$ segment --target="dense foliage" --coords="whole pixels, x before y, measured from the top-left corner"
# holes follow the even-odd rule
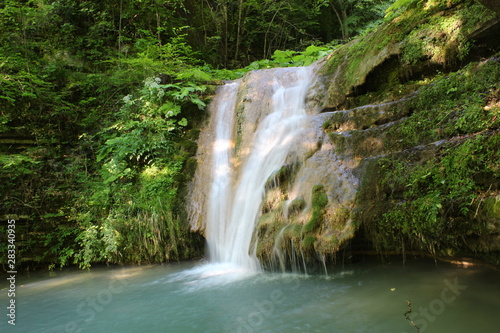
[[[463,248],[464,243],[473,236],[486,232],[489,217],[477,216],[485,213],[483,199],[498,192],[500,185],[499,151],[500,141],[500,113],[497,105],[499,97],[500,64],[495,58],[483,63],[472,64],[457,72],[436,77],[433,84],[425,86],[410,103],[416,111],[400,125],[392,129],[389,137],[402,149],[417,147],[404,153],[388,156],[377,161],[381,168],[381,185],[388,194],[388,199],[394,205],[381,215],[378,221],[376,242],[380,249],[389,248],[420,248],[435,253],[453,254]],[[419,157],[420,152],[418,147],[423,144],[435,145],[435,155],[427,158]]]
[[[365,34],[382,21],[391,19],[416,1],[402,0],[263,0],[128,0],[110,1],[88,0],[4,0],[0,4],[0,178],[2,182],[0,235],[5,235],[7,218],[16,219],[18,259],[26,264],[47,263],[53,267],[71,264],[87,267],[96,262],[129,263],[177,260],[200,255],[203,249],[202,237],[190,232],[186,221],[183,198],[186,185],[197,165],[193,157],[196,150],[197,127],[204,119],[204,109],[220,80],[233,79],[250,70],[280,66],[308,65],[356,35]],[[430,202],[434,210],[424,212],[430,220],[441,221],[443,200],[448,200],[466,215],[470,196],[464,190],[478,191],[472,161],[459,156],[477,156],[492,173],[499,172],[488,163],[495,141],[486,135],[476,135],[469,145],[449,147],[431,163],[415,168],[414,173],[401,175],[399,184],[385,183],[389,187],[408,186],[407,196],[408,208]],[[498,128],[498,120],[493,124],[489,113],[478,112],[478,100],[484,101],[486,91],[493,89],[491,72],[480,71],[484,81],[464,85],[460,73],[427,89],[415,103],[424,103],[437,94],[451,97],[439,106],[448,111],[428,121],[443,125],[438,127],[411,116],[405,127],[435,140],[443,136],[465,135]],[[410,64],[426,54],[434,39],[412,34],[403,37],[408,41],[402,61]],[[398,218],[396,209],[386,214],[381,225],[406,237],[406,228],[393,224]],[[453,184],[454,174],[471,177],[473,182]],[[321,217],[318,209],[307,228],[314,229]],[[371,46],[360,43],[351,52],[358,53]],[[462,53],[467,54],[469,44],[458,40]],[[390,161],[386,166],[398,170],[400,162]],[[469,99],[460,99],[469,88],[474,92]],[[402,142],[416,138],[400,132]],[[0,251],[4,257],[6,243],[1,241]],[[436,199],[433,193],[450,193]],[[422,235],[435,232],[435,228],[423,231]],[[430,188],[422,193],[424,185]]]
[[[152,262],[192,257],[201,254],[201,238],[189,232],[181,200],[185,181],[189,179],[196,165],[191,157],[196,150],[196,124],[203,120],[205,104],[221,79],[233,79],[252,69],[307,64],[327,54],[330,48],[321,43],[347,38],[328,1],[182,0],[131,0],[109,1],[85,0],[4,0],[0,5],[0,175],[3,186],[1,207],[2,231],[7,218],[16,218],[18,258],[27,263],[43,262],[58,266],[75,263],[88,268],[92,262]],[[350,31],[361,31],[366,25],[384,16],[380,14],[349,22]],[[345,14],[360,18],[369,4],[365,1],[362,6],[350,2]],[[232,71],[223,69],[251,64],[248,68]],[[392,1],[378,1],[377,5],[386,5]],[[296,49],[304,52],[277,50]]]
[[[386,23],[377,29],[334,51],[322,69],[336,83],[329,86],[329,110],[347,109],[346,113],[334,112],[323,125],[338,153],[354,157],[361,162],[356,171],[361,183],[357,196],[357,206],[352,213],[353,221],[360,227],[353,241],[354,245],[366,249],[368,243],[382,253],[404,253],[409,250],[436,255],[458,255],[480,257],[498,264],[498,213],[500,175],[498,167],[499,121],[499,44],[492,37],[498,33],[498,14],[485,8],[479,1],[466,0],[440,1],[398,0],[387,10]]]

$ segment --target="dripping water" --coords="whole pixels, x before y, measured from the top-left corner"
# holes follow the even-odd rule
[[[235,170],[231,163],[234,158],[235,125],[239,83],[233,83],[224,87],[224,101],[220,103],[215,113],[216,129],[213,151],[211,183],[208,200],[206,219],[206,233],[210,262],[215,263],[229,263],[252,271],[259,270],[260,266],[255,254],[256,250],[256,243],[252,241],[254,237],[255,226],[259,216],[264,195],[266,181],[284,164],[294,137],[300,133],[302,124],[306,116],[305,101],[312,75],[311,68],[295,68],[290,76],[290,69],[274,70],[272,101],[269,112],[256,127],[248,155],[240,166],[240,170]],[[287,75],[279,76],[286,70]]]

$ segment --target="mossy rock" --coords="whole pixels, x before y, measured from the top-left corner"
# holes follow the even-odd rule
[[[295,165],[284,165],[278,170],[272,174],[266,182],[265,187],[266,189],[270,189],[275,187],[279,187],[286,188],[287,185],[292,181],[296,167]]]
[[[474,214],[479,221],[486,223],[488,228],[490,232],[500,233],[500,193],[499,195],[487,197],[478,202],[476,210]]]
[[[339,238],[339,235],[335,233],[330,233],[325,235],[319,236],[314,245],[315,251],[323,256],[330,256],[336,253],[340,248],[342,242]]]
[[[484,34],[484,29],[496,29],[495,24],[498,20],[496,14],[475,1],[419,1],[415,0],[410,2],[405,11],[392,19],[388,19],[381,27],[338,48],[331,54],[320,72],[329,82],[325,106],[340,111],[360,105],[356,97],[365,93],[364,103],[371,103],[375,101],[367,99],[366,91],[377,91],[388,90],[406,80],[424,75],[434,75],[439,71],[449,71],[462,63],[471,52],[474,46],[470,40]],[[380,75],[371,75],[378,71]],[[488,43],[486,36],[483,42]],[[377,70],[385,66],[383,71]],[[376,93],[373,99],[377,99]]]
[[[179,143],[181,150],[185,155],[189,156],[193,156],[195,155],[198,148],[198,146],[196,142],[191,140],[183,140],[179,142]]]
[[[194,141],[198,140],[199,136],[200,136],[201,130],[197,128],[193,129],[191,129],[186,132],[184,136],[185,139],[188,140]]]
[[[197,159],[193,157],[191,157],[186,160],[183,171],[189,180],[190,179],[194,176],[198,163]]]
[[[279,221],[274,210],[265,211],[259,237],[265,236],[259,258],[270,256],[279,233],[279,249],[285,253],[285,260],[293,260],[289,256],[300,252],[306,262],[315,258],[333,258],[342,246],[358,232],[363,241],[378,250],[400,251],[404,248],[435,253],[475,253],[479,255],[496,251],[499,236],[498,205],[496,197],[478,200],[488,193],[498,193],[500,184],[498,180],[498,147],[493,137],[498,135],[500,114],[495,113],[498,109],[498,56],[475,63],[466,54],[471,36],[488,27],[493,16],[488,10],[471,1],[425,1],[409,0],[410,6],[398,17],[391,18],[378,29],[336,49],[320,70],[321,81],[326,81],[328,91],[324,97],[323,113],[317,116],[323,121],[324,147],[332,147],[345,165],[353,165],[351,170],[360,182],[357,191],[355,206],[338,204],[334,195],[330,197],[328,181],[313,187],[310,208],[300,197],[289,203],[287,221]],[[282,191],[284,202],[289,181],[293,181],[294,175],[284,166],[266,185]],[[477,157],[473,164],[466,161],[473,154]],[[469,204],[476,197],[476,206]],[[490,141],[479,138],[491,136]]]
[[[306,250],[308,249],[312,249],[314,244],[317,240],[316,236],[312,235],[306,235],[302,241],[301,243],[301,247]]]
[[[259,219],[257,226],[257,235],[258,239],[257,248],[257,257],[262,260],[270,260],[274,246],[275,240],[278,234],[284,226],[284,222],[280,212],[272,211],[262,215]]]
[[[323,221],[324,209],[328,203],[328,197],[325,192],[324,185],[315,185],[312,190],[312,214],[310,219],[303,227],[303,232],[306,233],[312,232],[319,228]]]
[[[327,100],[326,105],[331,108],[340,110],[354,106],[351,101],[357,87],[362,85],[366,82],[366,78],[371,71],[393,55],[399,54],[400,50],[399,44],[387,44],[380,50],[381,41],[377,38],[379,34],[372,34],[362,39],[353,41],[338,49],[331,55],[327,63],[320,72],[320,74],[330,77],[330,81],[327,96]]]
[[[303,211],[306,206],[306,203],[304,199],[302,198],[296,198],[289,204],[288,209],[288,214],[289,216],[293,215],[298,214],[302,211]]]
[[[323,185],[314,185],[312,191],[312,208],[313,210],[318,209],[323,209],[328,203],[328,197],[326,194],[325,189]]]

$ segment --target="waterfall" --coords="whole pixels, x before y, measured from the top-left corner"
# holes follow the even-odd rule
[[[233,140],[233,125],[235,117],[235,108],[238,90],[240,85],[238,81],[225,86],[217,93],[220,101],[215,107],[215,138],[213,145],[211,173],[211,183],[208,202],[206,227],[207,241],[209,251],[209,255],[212,261],[225,261],[226,251],[226,247],[225,240],[227,236],[226,228],[230,217],[232,202],[231,188],[232,184],[231,182],[233,171],[231,167],[232,151],[234,147]]]
[[[292,140],[300,133],[302,125],[306,117],[305,101],[313,72],[311,68],[286,68],[266,71],[267,81],[272,74],[270,96],[255,99],[255,103],[250,102],[242,107],[252,108],[252,103],[261,110],[253,110],[250,114],[261,114],[253,124],[255,128],[243,151],[240,146],[240,157],[235,152],[235,143],[238,133],[236,113],[242,106],[238,94],[242,85],[239,80],[225,85],[217,95],[217,99],[211,116],[215,138],[212,137],[211,159],[210,174],[210,184],[205,186],[207,193],[205,208],[204,221],[210,261],[214,263],[228,263],[252,270],[258,270],[260,266],[255,254],[256,250],[256,242],[254,238],[255,225],[260,215],[262,201],[265,193],[265,184],[271,176],[283,166],[287,157]],[[268,104],[268,110],[261,109]]]

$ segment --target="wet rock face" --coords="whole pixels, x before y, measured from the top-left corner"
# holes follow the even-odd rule
[[[269,180],[262,208],[262,214],[257,225],[258,234],[257,255],[264,265],[276,269],[299,269],[303,262],[314,261],[316,257],[327,258],[333,256],[343,243],[354,236],[355,229],[350,214],[354,207],[359,180],[351,174],[358,163],[352,159],[338,155],[328,135],[323,129],[323,115],[310,115],[304,124],[302,132],[292,144],[285,168]]]
[[[421,175],[423,189],[413,191],[422,197],[417,200],[408,197],[409,189],[405,179],[415,180],[415,174],[435,163],[442,163],[466,141],[461,133],[442,124],[449,120],[434,121],[434,125],[424,125],[452,111],[416,99],[420,90],[436,80],[445,87],[446,79],[439,81],[439,72],[458,72],[465,64],[490,56],[499,51],[498,46],[487,46],[481,41],[467,56],[460,55],[460,48],[475,36],[488,36],[496,30],[496,16],[479,5],[469,10],[466,2],[451,6],[429,1],[430,16],[421,17],[427,24],[419,24],[410,13],[359,40],[347,44],[330,55],[318,72],[318,83],[313,98],[319,106],[304,126],[304,133],[287,160],[293,171],[284,176],[267,192],[262,216],[258,225],[258,257],[272,268],[290,269],[315,260],[334,260],[336,252],[348,245],[355,250],[358,243],[382,251],[403,251],[411,249],[438,255],[475,255],[498,263],[498,256],[487,253],[498,253],[500,216],[487,210],[479,198],[471,205],[463,202],[466,195],[478,195],[492,199],[499,191],[498,178],[462,196],[448,193],[453,186],[437,185],[437,180],[427,181],[428,172]],[[457,167],[447,170],[443,163],[442,169],[450,179],[439,182],[466,182]],[[449,87],[431,97],[438,103],[446,104],[453,87]],[[314,191],[320,185],[328,203],[321,207],[315,206]],[[487,142],[496,142],[497,124],[484,134]],[[420,226],[408,224],[402,219],[418,219],[418,214],[422,215]],[[391,170],[384,166],[387,159],[402,170]],[[480,63],[465,71],[472,75],[482,67]],[[438,199],[432,198],[432,193],[440,191]],[[432,213],[426,213],[425,206],[433,209]],[[464,102],[457,102],[454,107],[459,108]],[[449,28],[440,30],[436,27],[444,25]],[[421,112],[423,117],[420,125],[418,118]],[[424,103],[426,110],[419,109]],[[489,119],[496,119],[492,113]]]
[[[326,76],[328,82],[323,107],[334,110],[343,110],[386,100],[380,96],[383,92],[386,98],[403,97],[405,93],[394,90],[395,86],[413,80],[434,76],[438,72],[447,72],[456,70],[468,62],[491,56],[499,51],[498,43],[493,41],[498,34],[500,27],[500,17],[498,13],[499,1],[480,1],[491,10],[488,10],[476,1],[425,1],[409,6],[406,11],[378,29],[339,48],[329,55],[326,63],[318,74]]]
[[[293,141],[282,167],[267,180],[260,214],[256,222],[253,244],[260,262],[267,268],[300,270],[309,264],[335,259],[339,250],[349,247],[355,251],[358,243],[381,252],[417,250],[437,255],[473,255],[498,263],[500,256],[500,217],[498,207],[500,188],[499,171],[489,159],[500,158],[494,148],[498,139],[500,124],[496,119],[498,91],[485,84],[483,91],[472,92],[476,81],[469,79],[487,73],[495,79],[500,70],[490,70],[500,67],[498,45],[478,43],[466,57],[459,54],[472,36],[488,36],[496,27],[495,14],[478,5],[469,11],[467,1],[449,7],[444,0],[429,2],[426,16],[409,12],[368,35],[343,46],[317,65],[317,75],[306,98],[307,118],[303,121],[301,133]],[[244,163],[252,146],[252,135],[271,107],[272,83],[269,78],[276,70],[255,72],[243,79],[237,101],[233,164],[235,168]],[[198,154],[198,181],[207,184],[211,176],[202,167],[210,158],[211,128],[202,132]],[[203,230],[204,184],[194,197],[192,228]],[[466,173],[475,166],[473,162],[460,164],[469,155],[475,155],[482,166],[473,172]],[[454,87],[443,72],[458,78]],[[279,73],[283,80],[294,71],[290,69]],[[477,127],[467,125],[480,118],[485,120]],[[471,106],[467,98],[483,98]],[[444,25],[450,29],[437,32],[436,27]],[[460,82],[471,87],[461,91]],[[431,86],[443,87],[431,93]],[[473,116],[463,117],[474,110]],[[469,186],[469,192],[460,190]]]
[[[488,123],[483,126],[457,126],[457,122],[474,122],[471,117],[465,120],[462,106],[467,103],[450,92],[460,90],[460,84],[445,88],[447,79],[439,76],[443,72],[469,78],[480,74],[482,65],[495,62],[491,68],[498,68],[499,45],[490,44],[491,36],[498,33],[498,15],[473,2],[455,2],[452,6],[442,0],[420,4],[381,28],[336,50],[329,57],[319,72],[325,85],[322,113],[316,116],[317,122],[322,122],[323,142],[334,151],[326,161],[349,161],[348,172],[357,183],[352,188],[356,194],[350,205],[345,205],[350,212],[342,225],[336,222],[336,231],[318,232],[313,242],[315,253],[321,255],[335,248],[321,245],[324,235],[338,234],[336,248],[342,248],[350,238],[353,244],[370,242],[376,250],[401,251],[410,248],[435,254],[460,255],[475,255],[499,263],[498,257],[500,216],[486,205],[499,196],[498,171],[478,170],[476,174],[459,171],[459,158],[449,157],[460,153],[462,145],[474,147],[489,145],[493,155],[473,149],[470,154],[496,156],[494,145],[499,134],[495,113],[483,114]],[[491,109],[489,101],[496,99],[494,84],[484,88],[485,99],[476,105],[477,116]],[[456,194],[449,182],[471,184],[469,194]],[[442,90],[423,98],[419,92],[434,84],[443,86]],[[464,89],[463,94],[472,98],[475,83],[470,83],[470,88]],[[341,225],[350,230],[350,237],[344,237],[347,233],[340,233]],[[405,219],[420,219],[421,223],[406,223]],[[448,165],[447,159],[457,161],[454,168]],[[488,4],[482,1],[490,9],[497,10],[498,5]],[[399,235],[390,240],[383,233]],[[401,170],[388,170],[388,165],[397,166]],[[420,6],[426,6],[427,16],[423,15]],[[462,69],[469,63],[477,62],[468,69]],[[432,169],[432,162],[441,166]],[[417,177],[418,170],[427,170]],[[481,137],[475,137],[481,128]],[[420,188],[411,188],[416,182]],[[472,39],[477,40],[473,47],[471,43]],[[464,52],[465,45],[471,48]]]
[[[337,53],[332,54],[331,58],[322,71],[322,73],[328,73],[329,81],[328,87],[326,95],[325,106],[332,109],[339,110],[350,108],[354,105],[353,96],[357,95],[357,89],[365,84],[369,74],[386,61],[400,54],[400,43],[388,44],[382,47],[367,48],[359,40],[355,40]],[[353,55],[349,50],[358,48],[363,51]],[[374,40],[372,43],[377,44]]]

